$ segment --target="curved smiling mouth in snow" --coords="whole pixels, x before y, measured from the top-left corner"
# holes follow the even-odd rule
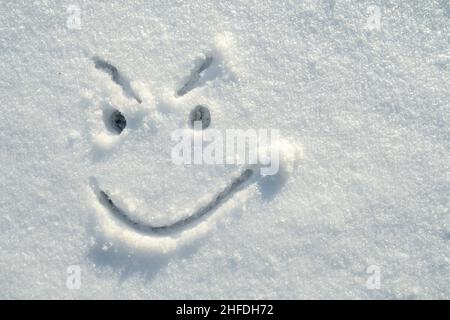
[[[219,207],[229,199],[236,193],[251,184],[255,172],[251,169],[245,169],[240,175],[231,180],[229,184],[223,189],[212,197],[210,201],[196,210],[190,215],[175,222],[163,225],[154,225],[140,221],[134,218],[128,213],[117,205],[110,195],[100,187],[96,178],[90,177],[90,187],[95,194],[99,202],[118,220],[130,228],[143,233],[168,233],[182,229],[199,221]]]

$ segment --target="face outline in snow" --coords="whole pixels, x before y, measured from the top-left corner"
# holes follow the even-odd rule
[[[236,84],[233,72],[225,61],[224,46],[226,52],[228,41],[222,42],[212,51],[199,57],[189,75],[181,80],[176,89],[165,89],[150,93],[137,83],[130,81],[115,64],[96,55],[92,58],[96,74],[103,78],[110,96],[108,100],[100,98],[100,108],[96,107],[97,117],[92,118],[92,122],[103,122],[103,126],[92,135],[94,157],[107,159],[96,160],[100,166],[112,157],[121,157],[115,152],[129,142],[133,133],[141,131],[140,138],[142,140],[142,126],[151,138],[163,136],[170,139],[168,132],[188,126],[193,119],[200,121],[203,131],[214,126],[218,109],[224,108],[210,97],[214,86],[220,84],[226,86]],[[93,173],[89,180],[89,186],[95,198],[95,206],[99,215],[99,226],[108,239],[117,240],[142,249],[167,252],[176,248],[181,243],[205,233],[211,227],[208,221],[212,215],[217,218],[219,214],[211,214],[226,206],[233,207],[229,200],[235,198],[236,194],[249,192],[249,187],[261,177],[254,166],[236,166],[232,168],[221,167],[216,177],[218,184],[199,196],[198,202],[170,221],[162,222],[165,218],[152,222],[147,220],[153,213],[143,219],[139,212],[135,210],[137,206],[121,195],[126,192],[121,188],[116,192],[116,186],[104,182],[105,173]],[[210,167],[206,172],[206,180],[210,181],[208,173],[215,170]],[[165,158],[149,161],[155,163],[169,159]],[[168,122],[174,125],[161,130]],[[237,202],[243,202],[246,196],[242,195]],[[161,139],[153,144],[164,145]],[[121,171],[126,165],[112,171]],[[203,170],[192,167],[188,170]],[[153,148],[153,155],[158,153]],[[196,134],[192,127],[192,135]],[[172,162],[165,165],[173,166]]]

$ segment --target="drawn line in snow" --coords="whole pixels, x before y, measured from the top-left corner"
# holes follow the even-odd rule
[[[192,71],[188,79],[184,85],[179,89],[177,90],[176,95],[179,96],[183,96],[195,88],[198,82],[201,78],[203,72],[210,67],[213,61],[213,57],[211,56],[207,56],[198,67],[193,70]]]
[[[108,73],[112,77],[112,81],[119,85],[122,89],[124,93],[127,97],[135,99],[138,103],[142,103],[141,99],[132,88],[128,79],[121,74],[115,66],[105,60],[96,56],[92,58],[95,64],[95,68],[104,72]]]
[[[175,231],[192,223],[207,215],[216,209],[226,201],[231,198],[234,194],[245,187],[255,172],[251,169],[246,169],[220,192],[208,203],[197,210],[190,216],[168,225],[158,226],[149,225],[135,220],[131,217],[122,209],[116,205],[109,194],[100,188],[96,179],[92,177],[90,179],[90,186],[97,197],[98,201],[105,207],[118,219],[126,225],[138,231],[145,233],[167,233]]]

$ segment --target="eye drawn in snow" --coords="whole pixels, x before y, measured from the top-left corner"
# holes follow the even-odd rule
[[[210,81],[217,81],[217,85],[225,85],[234,79],[234,70],[226,64],[228,45],[228,41],[221,41],[214,49],[197,60],[188,77],[180,80],[178,85],[168,94],[165,86],[162,90],[154,88],[152,93],[146,92],[147,83],[141,84],[129,80],[116,65],[98,56],[92,58],[97,75],[104,78],[98,85],[105,87],[110,97],[104,97],[104,92],[99,93],[100,106],[94,111],[95,115],[90,119],[91,123],[103,119],[102,128],[97,124],[92,124],[96,129],[92,134],[93,150],[104,156],[98,163],[103,163],[113,156],[115,160],[122,158],[124,153],[114,152],[124,144],[134,152],[140,149],[134,145],[145,140],[147,145],[151,144],[155,150],[168,147],[161,142],[161,135],[170,137],[171,130],[177,130],[181,127],[189,129],[192,135],[211,130],[213,113],[225,107],[204,95],[204,91],[216,87],[208,85]],[[219,219],[227,212],[244,205],[246,201],[257,188],[251,186],[258,184],[260,190],[274,189],[292,169],[292,158],[295,152],[290,149],[280,155],[286,158],[278,176],[266,178],[260,174],[259,165],[252,164],[236,166],[233,170],[225,171],[225,175],[213,172],[213,177],[205,177],[210,181],[207,188],[200,187],[189,193],[194,194],[184,206],[183,202],[172,203],[156,208],[151,201],[137,200],[143,206],[129,206],[128,199],[134,199],[134,191],[128,191],[126,186],[113,186],[117,179],[104,179],[108,172],[100,167],[101,172],[93,172],[89,180],[89,185],[94,205],[98,214],[96,227],[107,240],[131,249],[149,252],[167,253],[175,250],[180,246],[194,241],[211,230]],[[190,182],[173,174],[173,161],[159,167],[169,175],[173,186],[184,184],[183,190],[193,189],[195,185],[189,186]],[[130,176],[134,170],[126,168],[128,173],[128,179],[137,179],[139,198],[146,197],[145,182],[139,183],[140,175]],[[122,175],[121,171],[124,165],[128,167],[134,165],[133,160],[140,160],[141,154],[137,154],[114,168],[114,174]],[[177,190],[170,190],[169,198],[177,200]],[[179,116],[178,123],[168,123],[168,119],[173,119]],[[189,165],[186,170],[203,170]],[[104,73],[112,77],[110,81],[105,80]],[[200,127],[194,127],[194,122],[201,122]],[[220,119],[220,115],[215,119],[214,126]],[[220,79],[224,74],[226,81]],[[146,174],[146,169],[139,172]],[[185,177],[192,176],[190,172]],[[155,191],[150,198],[154,197]]]
[[[106,128],[113,132],[117,134],[121,134],[122,132],[126,127],[127,122],[125,117],[119,110],[115,109],[114,109],[109,112],[105,112],[104,115],[104,120]]]
[[[200,123],[201,121],[201,129],[203,130],[209,127],[211,121],[211,117],[209,109],[206,107],[201,105],[197,105],[191,112],[190,114],[190,118],[189,120],[191,128],[195,128],[195,122],[199,121]]]

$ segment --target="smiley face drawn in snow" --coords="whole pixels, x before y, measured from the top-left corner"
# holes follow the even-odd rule
[[[175,165],[171,159],[171,148],[174,144],[170,134],[181,128],[191,129],[193,135],[198,134],[192,127],[193,121],[201,121],[201,130],[239,128],[245,128],[249,114],[243,106],[239,92],[238,67],[231,62],[236,47],[230,34],[217,37],[211,51],[199,57],[188,76],[183,76],[176,87],[153,83],[149,79],[144,83],[131,81],[115,63],[98,56],[93,57],[93,75],[96,80],[97,94],[94,98],[96,102],[88,112],[88,116],[91,135],[93,166],[89,182],[90,192],[97,214],[97,226],[108,241],[123,244],[136,250],[155,251],[164,253],[172,251],[208,232],[223,213],[243,206],[247,198],[258,189],[257,183],[263,181],[257,166],[241,165]],[[285,160],[278,179],[284,180],[293,165],[298,150],[285,143],[281,161]]]

